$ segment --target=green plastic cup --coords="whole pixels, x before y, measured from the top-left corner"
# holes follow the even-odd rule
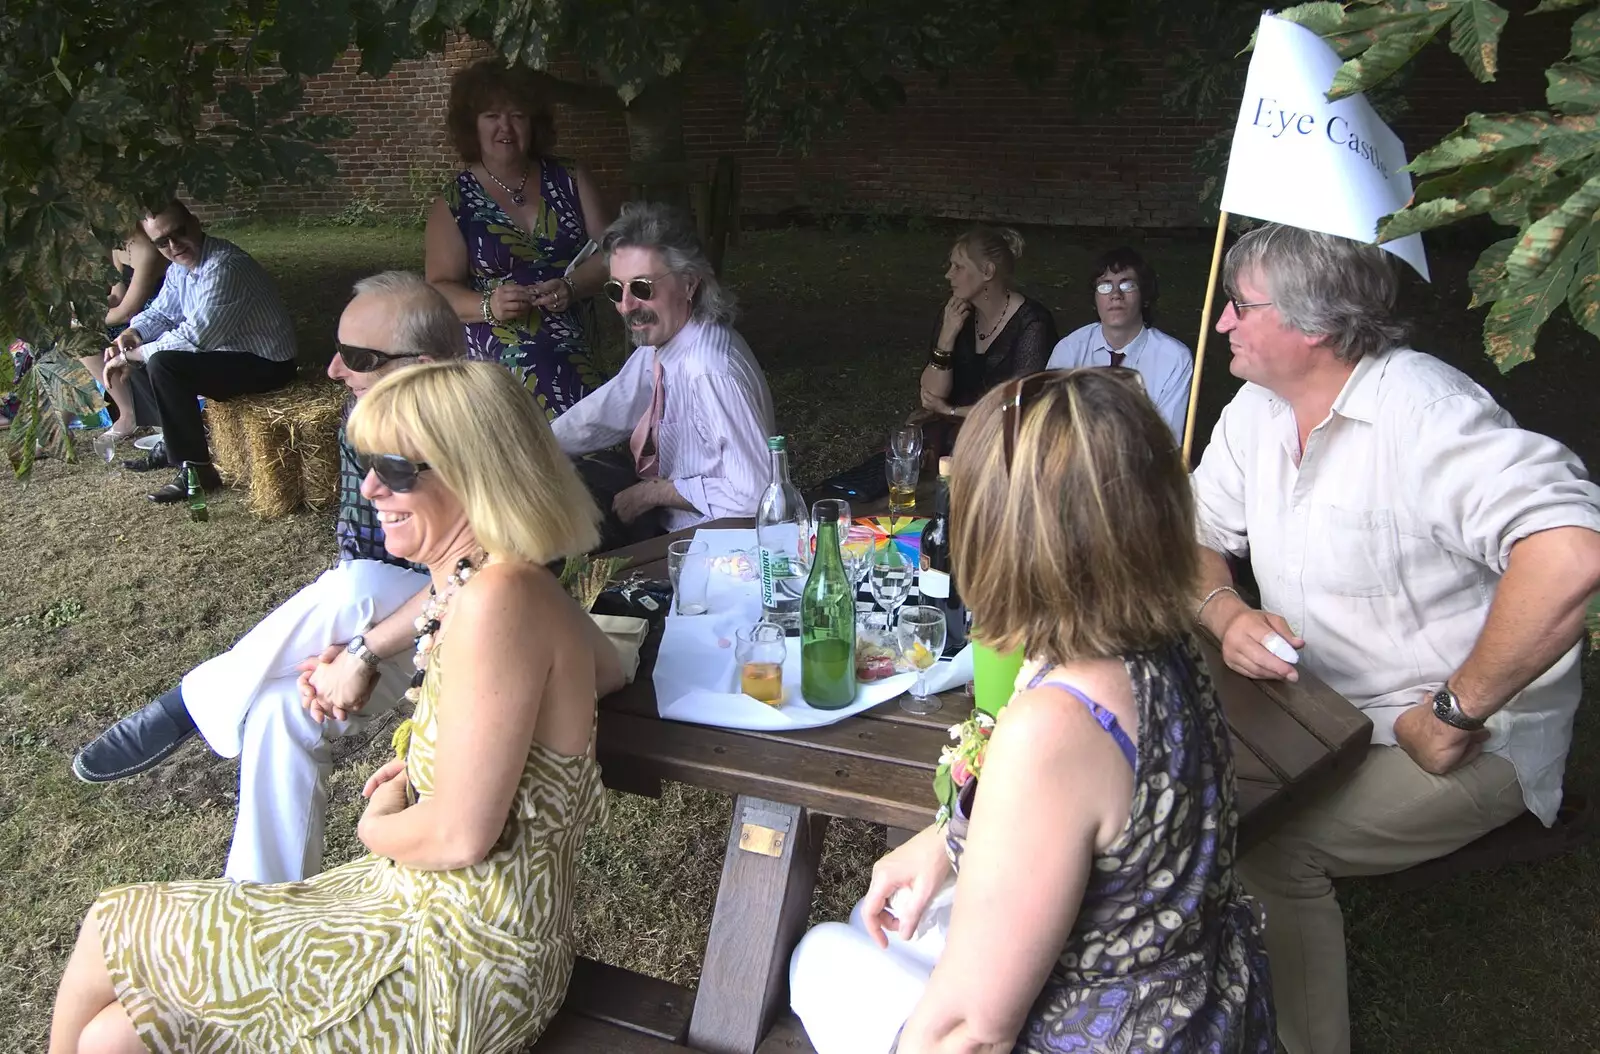
[[[1024,663],[1024,657],[1021,650],[1001,655],[982,643],[973,642],[974,697],[976,709],[995,716],[1010,698],[1015,680]]]

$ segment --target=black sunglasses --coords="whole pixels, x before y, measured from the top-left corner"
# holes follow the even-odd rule
[[[415,353],[388,353],[369,348],[338,343],[336,349],[345,366],[353,372],[362,373],[372,372],[391,362],[418,357]]]
[[[1049,384],[1056,381],[1068,381],[1084,375],[1097,374],[1146,392],[1143,377],[1138,371],[1127,367],[1111,366],[1107,367],[1087,367],[1039,372],[1015,379],[1008,384],[1002,401],[1002,427],[1004,439],[1005,468],[1009,476],[1027,408],[1027,402]]]
[[[369,472],[375,473],[379,481],[388,489],[396,493],[406,493],[414,489],[421,472],[429,470],[430,466],[424,462],[414,462],[400,455],[392,454],[368,454],[356,452],[353,458],[363,477]]]
[[[636,300],[649,301],[654,297],[654,284],[659,278],[638,277],[629,280],[626,284],[626,288]],[[624,294],[624,283],[614,278],[604,282],[603,290],[610,301],[618,305],[622,302]]]

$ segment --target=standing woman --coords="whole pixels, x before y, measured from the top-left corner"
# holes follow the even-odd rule
[[[551,116],[529,72],[484,59],[453,77],[447,119],[449,136],[466,166],[432,207],[426,229],[426,279],[448,299],[467,328],[468,358],[501,363],[514,371],[550,419],[560,415],[602,382],[589,360],[578,302],[598,292],[606,277],[605,261],[596,253],[567,276],[564,272],[587,243],[605,229],[611,219],[586,171],[551,156],[555,135]]]
[[[961,237],[951,249],[946,277],[951,289],[928,364],[921,377],[921,403],[926,412],[963,419],[986,392],[1009,380],[1043,370],[1057,339],[1057,328],[1047,307],[1013,288],[1012,281],[1025,244],[1020,234],[1013,229],[978,226]]]

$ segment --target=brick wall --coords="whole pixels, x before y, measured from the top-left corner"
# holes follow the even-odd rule
[[[1198,199],[1203,178],[1191,164],[1197,148],[1235,120],[1237,102],[1226,105],[1206,121],[1168,112],[1161,100],[1172,78],[1158,52],[1134,56],[1146,73],[1114,114],[1088,118],[1073,116],[1066,76],[1076,56],[1069,45],[1059,54],[1059,72],[1035,95],[1018,86],[1005,64],[957,75],[941,90],[929,76],[907,81],[907,104],[884,115],[860,106],[841,133],[818,142],[808,158],[781,155],[773,138],[744,139],[739,82],[729,76],[688,77],[683,129],[690,158],[732,154],[742,159],[744,212],[771,215],[799,206],[1062,225],[1180,227],[1209,223]],[[402,63],[381,82],[358,75],[353,54],[308,87],[308,109],[349,114],[357,124],[353,137],[334,147],[342,172],[337,182],[314,190],[277,188],[262,193],[256,206],[262,213],[333,213],[360,199],[403,214],[419,204],[414,175],[447,171],[456,163],[442,136],[449,74],[484,53],[481,45],[456,44],[442,56]],[[1471,110],[1502,111],[1542,107],[1545,67],[1566,50],[1566,23],[1558,18],[1514,16],[1503,43],[1499,83],[1479,86],[1440,43],[1426,50],[1407,93],[1412,109],[1394,125],[1411,152],[1434,142]],[[619,198],[628,137],[621,113],[558,107],[559,152],[588,164],[609,196]]]

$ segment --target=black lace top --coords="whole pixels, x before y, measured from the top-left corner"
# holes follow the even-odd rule
[[[1014,378],[1043,370],[1058,339],[1058,332],[1050,311],[1037,300],[1026,298],[982,355],[977,350],[975,314],[970,316],[957,337],[953,347],[951,407],[963,407],[975,403],[992,388]]]

